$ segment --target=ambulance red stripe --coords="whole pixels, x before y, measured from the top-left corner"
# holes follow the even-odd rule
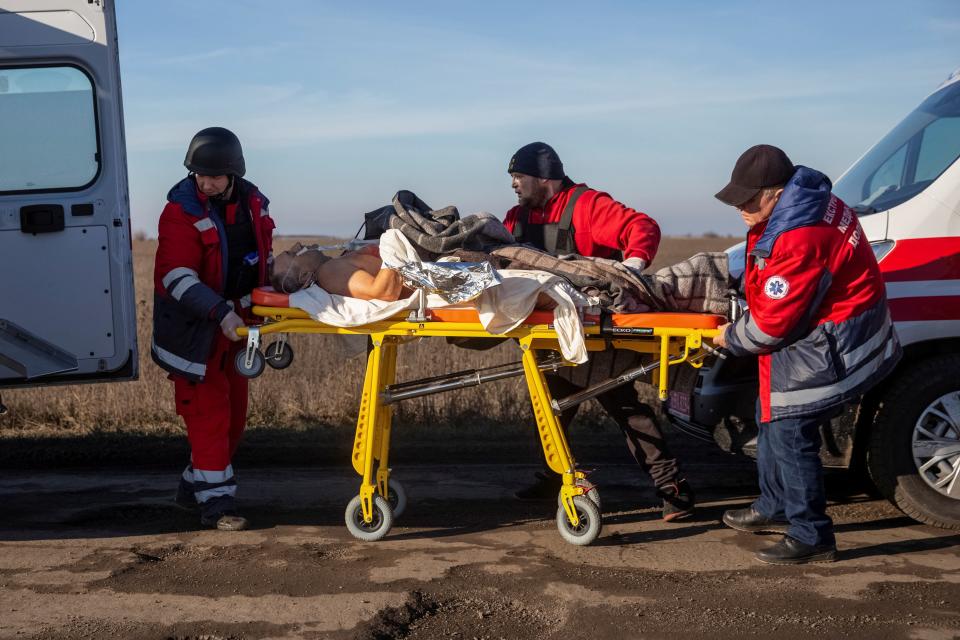
[[[960,296],[931,296],[927,297],[916,297],[892,299],[888,301],[893,322],[916,321],[956,320],[960,319]]]
[[[917,280],[960,279],[960,237],[934,237],[897,240],[895,246],[880,264],[883,275],[886,282],[897,282]]]

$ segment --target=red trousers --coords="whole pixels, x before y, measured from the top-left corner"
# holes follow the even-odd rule
[[[226,484],[234,485],[231,461],[246,425],[248,398],[248,380],[237,373],[234,366],[234,357],[246,346],[244,341],[233,343],[218,333],[212,354],[208,362],[204,381],[199,383],[174,377],[176,410],[185,422],[191,450],[191,461],[195,477],[199,485],[213,486]],[[204,501],[201,486],[198,486],[198,500]],[[218,491],[215,495],[224,495],[225,491]]]

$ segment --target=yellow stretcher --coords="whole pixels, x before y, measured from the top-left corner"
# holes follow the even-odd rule
[[[550,469],[563,477],[558,502],[557,525],[562,538],[578,546],[592,543],[601,531],[600,493],[577,467],[558,417],[563,410],[609,389],[651,373],[661,401],[667,399],[669,367],[686,362],[698,368],[706,355],[716,352],[704,341],[717,335],[716,328],[727,320],[723,316],[691,313],[654,313],[584,317],[584,336],[588,352],[611,348],[632,350],[654,356],[650,363],[563,401],[551,398],[543,372],[570,364],[562,360],[551,312],[534,311],[522,325],[504,334],[491,334],[483,328],[474,309],[421,309],[406,316],[393,318],[358,327],[344,328],[322,324],[300,309],[290,307],[288,296],[265,288],[254,290],[252,312],[264,322],[237,331],[247,338],[247,349],[238,354],[235,365],[240,373],[251,378],[261,374],[266,363],[277,369],[290,365],[293,355],[285,334],[308,333],[368,335],[371,339],[352,455],[353,467],[362,478],[359,494],[348,503],[345,519],[348,530],[358,539],[372,541],[384,538],[406,505],[406,494],[399,482],[390,478],[389,457],[392,405],[399,400],[521,375],[525,378],[545,458]],[[466,372],[396,385],[396,360],[398,344],[413,337],[514,338],[519,344],[523,360],[512,368],[500,368],[492,373]],[[260,352],[262,339],[276,333],[279,339]]]

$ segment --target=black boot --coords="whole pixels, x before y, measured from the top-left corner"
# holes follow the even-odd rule
[[[249,521],[236,512],[233,498],[229,496],[215,497],[201,504],[201,524],[206,527],[227,531],[239,531],[249,528]]]
[[[730,527],[739,531],[758,533],[784,533],[790,523],[784,521],[768,518],[759,513],[752,506],[742,509],[724,511],[722,518],[723,523]]]
[[[821,562],[832,562],[836,560],[837,549],[835,544],[807,545],[786,534],[778,543],[771,547],[756,553],[754,557],[764,563],[786,565]]]
[[[695,506],[695,495],[687,480],[683,479],[657,488],[657,494],[662,500],[662,521],[668,522],[685,519],[693,514]]]

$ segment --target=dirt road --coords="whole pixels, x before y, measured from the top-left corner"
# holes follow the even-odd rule
[[[914,524],[884,503],[855,496],[831,507],[843,549],[841,562],[793,568],[763,566],[751,554],[774,538],[736,533],[717,524],[723,509],[746,504],[754,492],[749,464],[732,470],[702,463],[692,472],[698,486],[712,485],[694,522],[661,525],[652,494],[632,467],[614,464],[593,474],[603,492],[605,518],[602,536],[589,548],[572,547],[561,540],[554,525],[555,505],[522,503],[511,498],[511,490],[528,479],[534,467],[513,465],[420,466],[396,470],[412,497],[410,506],[385,541],[364,544],[351,538],[343,526],[343,507],[356,490],[357,478],[345,468],[244,470],[241,475],[244,503],[256,529],[238,533],[195,530],[195,517],[171,506],[171,474],[82,471],[74,473],[9,472],[0,475],[0,496],[4,511],[0,533],[0,638],[562,638],[779,637],[960,638],[960,535]]]

